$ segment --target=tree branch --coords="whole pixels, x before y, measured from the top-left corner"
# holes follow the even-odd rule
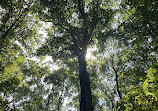
[[[84,19],[85,13],[84,12],[83,1],[82,0],[78,0],[78,7],[81,15]]]
[[[85,50],[87,49],[87,43],[88,39],[87,41],[88,37],[88,28],[87,17],[85,15],[83,1],[82,0],[78,0],[78,5],[79,11],[81,15],[81,16],[83,19],[85,28],[84,32],[83,43],[83,47],[82,48],[85,54]]]
[[[9,32],[13,27],[20,18],[22,15],[21,13],[19,16],[15,21],[7,30],[2,36],[2,40],[3,39],[7,36]]]
[[[113,57],[112,59],[112,67],[115,73],[115,78],[116,84],[116,88],[120,99],[122,99],[122,95],[119,89],[118,77],[118,73],[117,75],[118,71],[114,66]]]
[[[98,10],[99,6],[99,1],[97,1],[96,7],[96,11],[94,15],[93,14],[92,22],[92,26],[90,31],[88,35],[88,41],[87,39],[89,45],[89,43],[90,43],[92,39],[92,35],[95,27],[96,27],[98,20],[98,12],[99,14]]]
[[[65,48],[73,51],[74,51],[77,56],[81,53],[81,50],[78,45],[79,45],[77,40],[76,39],[74,35],[71,31],[71,27],[69,25],[69,29],[66,28],[62,26],[63,25],[59,23],[55,23],[53,22],[54,25],[58,25],[59,26],[63,29],[67,31],[70,35],[72,39],[72,42],[75,44],[72,44],[69,48]]]
[[[154,39],[156,38],[157,34],[154,32],[156,32],[154,28],[150,22],[149,21],[147,27],[149,31],[148,31]]]
[[[22,13],[20,9],[20,13],[21,13],[14,22],[7,30],[7,32],[6,30],[4,34],[3,34],[1,39],[4,40],[2,39],[6,39],[5,38],[8,34],[10,31],[15,25],[23,15],[26,11],[29,11],[25,9]],[[28,8],[29,8],[31,4],[29,4]]]

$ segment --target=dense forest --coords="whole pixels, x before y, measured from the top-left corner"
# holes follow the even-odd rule
[[[0,111],[158,111],[158,0],[0,0]]]

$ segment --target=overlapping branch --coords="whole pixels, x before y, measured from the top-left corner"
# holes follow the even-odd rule
[[[22,10],[20,10],[19,15],[16,19],[11,25],[4,33],[2,36],[1,40],[4,40],[8,34],[13,28],[17,23],[18,21],[19,23],[20,18],[29,10],[25,9],[24,9],[23,13]],[[31,5],[31,2],[28,6],[28,9]]]

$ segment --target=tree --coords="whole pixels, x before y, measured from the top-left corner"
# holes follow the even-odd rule
[[[157,30],[156,25],[158,21],[157,20],[157,16],[154,15],[157,13],[158,3],[157,1],[153,1],[145,0],[139,2],[139,4],[135,1],[128,0],[123,2],[122,5],[124,17],[124,22],[120,25],[119,30],[124,33],[124,39],[126,42],[127,48],[124,54],[124,58],[126,59],[125,63],[130,65],[125,69],[127,70],[122,71],[123,76],[119,79],[122,81],[120,82],[125,84],[124,88],[128,90],[122,90],[125,96],[122,100],[123,100],[120,104],[121,107],[118,107],[118,110],[126,109],[127,110],[135,110],[133,109],[140,110],[156,110],[157,104],[154,100],[153,98],[157,98],[157,96],[152,96],[156,94],[153,90],[149,90],[156,85],[153,81],[152,87],[148,84],[151,84],[149,81],[150,81],[152,77],[156,79],[151,73],[153,73],[155,69],[153,69],[153,65],[156,63],[157,59],[156,60],[157,50]],[[152,76],[149,77],[150,73]],[[150,86],[150,89],[148,86],[148,85]]]
[[[35,16],[30,15],[33,8],[31,5],[35,3],[31,1],[11,0],[4,0],[0,1],[0,52],[0,84],[1,90],[0,88],[1,98],[1,104],[3,104],[3,106],[2,110],[16,110],[16,101],[19,101],[20,95],[18,99],[18,97],[19,91],[23,85],[23,81],[25,78],[23,73],[22,72],[23,66],[26,61],[26,56],[30,55],[29,54],[27,54],[23,51],[29,50],[30,54],[31,53],[31,49],[35,48],[34,47],[32,40],[37,43],[38,40],[37,31],[35,28],[36,25],[32,25],[30,24],[34,22]]]
[[[158,2],[154,0],[142,0],[137,2],[132,0],[117,1],[107,0],[24,0],[2,0],[0,3],[0,83],[0,110],[29,110],[64,111],[78,109],[81,111],[104,110],[120,111],[125,110],[152,110],[156,111],[158,106],[157,97],[158,99],[157,75],[158,71],[157,56],[158,30],[157,26],[158,22],[157,12],[158,8]],[[46,22],[49,22],[46,31],[48,37],[39,38],[41,37],[38,32]],[[93,59],[87,59],[85,54],[94,46],[96,50],[92,53]],[[44,63],[45,56],[51,56],[52,60],[47,63]],[[71,101],[66,101],[68,97]],[[47,38],[43,43],[43,39]]]
[[[41,54],[48,54],[53,56],[54,60],[62,60],[64,61],[71,58],[76,57],[78,58],[79,68],[79,76],[80,82],[81,92],[80,111],[91,111],[94,109],[92,103],[92,97],[91,92],[90,79],[89,75],[87,71],[87,66],[86,59],[85,57],[87,53],[87,49],[90,44],[95,44],[91,41],[93,41],[98,38],[104,38],[104,36],[99,37],[98,35],[99,33],[103,33],[102,30],[104,30],[109,24],[114,14],[114,9],[109,8],[112,6],[112,5],[110,1],[88,1],[84,2],[83,0],[69,1],[70,0],[65,1],[57,0],[49,1],[41,0],[39,4],[41,9],[39,12],[41,16],[41,20],[52,23],[52,29],[49,30],[49,38],[44,46],[39,49],[37,53],[40,55]]]

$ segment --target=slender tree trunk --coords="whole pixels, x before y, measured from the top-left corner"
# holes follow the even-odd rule
[[[48,100],[46,106],[46,111],[50,111],[50,105],[49,107],[51,96],[51,92],[48,96]]]
[[[80,109],[80,111],[91,111],[93,110],[92,105],[92,98],[90,85],[90,81],[89,74],[88,74],[86,66],[87,66],[85,58],[85,55],[84,54],[80,54],[78,57],[79,65],[79,76],[80,80],[81,94]]]
[[[115,75],[116,87],[116,89],[118,93],[120,99],[122,99],[122,95],[119,89],[118,74],[118,70],[114,67],[113,57],[112,60],[112,67],[114,71]]]
[[[119,89],[118,76],[116,70],[115,73],[116,78],[115,78],[117,90],[118,94],[120,99],[122,99],[122,95]]]
[[[62,99],[62,93],[59,98],[58,105],[58,111],[62,110],[61,109]]]

